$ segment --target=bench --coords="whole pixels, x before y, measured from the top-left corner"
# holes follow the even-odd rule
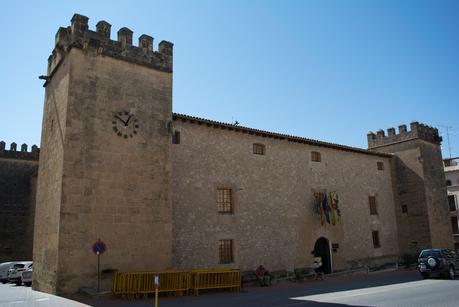
[[[271,281],[274,282],[279,283],[279,282],[287,280],[288,281],[293,281],[295,280],[295,276],[294,272],[289,271],[285,270],[280,270],[278,271],[270,272],[271,277]]]
[[[242,285],[248,285],[248,284],[252,285],[256,283],[258,283],[258,279],[255,273],[255,271],[243,271],[241,274],[242,281]]]
[[[312,278],[316,276],[316,274],[314,270],[314,268],[309,267],[305,267],[303,268],[295,268],[294,271],[295,276],[295,280],[300,282],[306,279]]]

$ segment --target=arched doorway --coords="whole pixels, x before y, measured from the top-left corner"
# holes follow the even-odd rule
[[[324,273],[327,274],[332,272],[331,265],[331,257],[329,240],[323,237],[320,237],[316,242],[314,248],[314,257],[321,257]]]

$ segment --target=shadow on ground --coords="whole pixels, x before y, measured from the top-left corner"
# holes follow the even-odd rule
[[[411,270],[398,270],[400,271],[385,272],[347,276],[331,277],[321,281],[307,281],[299,283],[283,283],[269,287],[244,287],[241,292],[219,291],[210,291],[199,296],[184,296],[180,297],[166,296],[161,296],[159,305],[168,307],[177,306],[217,306],[221,307],[232,306],[247,306],[251,307],[260,306],[272,307],[291,306],[350,306],[348,305],[325,303],[321,303],[313,301],[299,301],[290,299],[294,297],[322,294],[382,286],[421,280],[422,278],[417,271]],[[147,299],[129,300],[111,297],[95,298],[91,298],[81,295],[69,296],[70,298],[92,306],[154,306],[154,302],[152,296]]]

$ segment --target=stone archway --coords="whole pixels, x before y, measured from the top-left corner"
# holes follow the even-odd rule
[[[320,237],[315,243],[314,248],[314,257],[320,257],[322,258],[322,262],[324,273],[327,274],[332,272],[332,263],[329,240],[324,237]]]

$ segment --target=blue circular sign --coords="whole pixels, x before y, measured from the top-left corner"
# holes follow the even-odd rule
[[[102,254],[106,251],[106,246],[104,242],[99,239],[99,240],[94,243],[92,247],[93,252],[97,255],[101,255]]]

